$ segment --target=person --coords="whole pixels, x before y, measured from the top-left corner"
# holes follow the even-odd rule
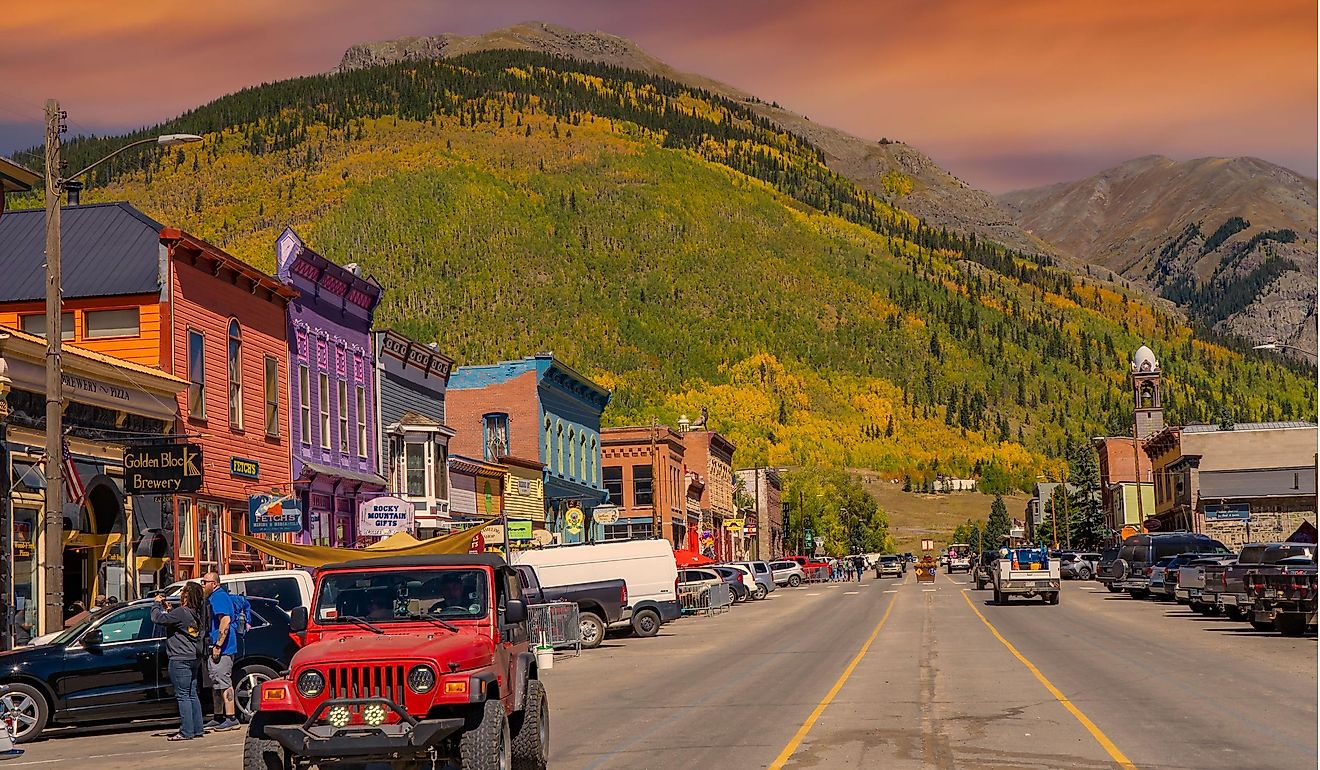
[[[204,734],[201,703],[198,694],[199,671],[203,654],[202,618],[204,597],[199,585],[190,581],[182,588],[179,606],[169,610],[166,597],[159,593],[154,596],[156,604],[152,610],[152,621],[166,630],[167,670],[175,695],[180,715],[180,730],[167,738],[171,742],[189,740],[200,737]]]
[[[235,698],[232,680],[234,658],[237,654],[237,635],[233,626],[236,613],[235,606],[227,590],[220,583],[218,572],[208,572],[203,576],[202,587],[208,604],[210,617],[209,632],[210,647],[206,659],[207,671],[212,683],[214,715],[204,726],[205,730],[222,731],[237,729],[240,725],[236,717]]]

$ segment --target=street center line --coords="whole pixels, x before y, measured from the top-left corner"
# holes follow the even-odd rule
[[[869,637],[829,691],[799,728],[787,745],[769,766],[767,770],[782,770],[788,761],[812,728],[827,706],[832,702],[867,652],[889,617],[897,600],[895,595]]]
[[[859,593],[858,591],[848,591],[850,592],[846,592],[842,595],[855,595]]]
[[[897,593],[897,590],[887,590],[882,593],[889,594],[893,594]]]
[[[1136,770],[1136,766],[1124,755],[1106,734],[1102,731],[1056,687],[990,623],[984,615],[972,602],[968,594],[963,595],[969,607],[992,633],[995,638],[999,640],[1014,657],[1018,659],[1055,698],[1060,704],[1064,706],[1097,741],[1117,764],[1125,770]]]

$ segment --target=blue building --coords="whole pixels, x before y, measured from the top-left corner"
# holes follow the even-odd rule
[[[550,354],[546,352],[518,360],[456,368],[449,381],[446,402],[446,422],[457,434],[450,442],[451,451],[499,464],[503,458],[539,461],[544,467],[545,516],[541,521],[533,520],[534,527],[560,534],[563,542],[582,542],[591,523],[591,512],[607,498],[602,482],[600,424],[611,393]]]

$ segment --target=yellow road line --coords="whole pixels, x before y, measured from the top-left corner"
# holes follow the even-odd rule
[[[1136,770],[1136,767],[1100,729],[1055,686],[991,624],[983,614],[973,603],[968,593],[963,591],[962,595],[971,609],[992,633],[1018,661],[1022,663],[1035,677],[1078,721],[1097,741],[1119,767],[1125,770]]]
[[[799,728],[786,746],[769,766],[768,770],[781,770],[801,744],[825,709],[833,700],[851,675],[869,649],[887,620],[898,598],[896,593],[869,637],[829,691]]]

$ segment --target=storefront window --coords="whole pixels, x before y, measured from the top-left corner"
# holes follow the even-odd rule
[[[175,524],[178,535],[178,554],[181,559],[192,559],[194,555],[195,524],[192,507],[192,500],[188,498],[175,498],[176,511],[175,516]]]
[[[406,486],[407,494],[411,497],[423,497],[427,495],[426,484],[426,445],[418,442],[408,442],[405,446],[406,468]]]
[[[19,506],[14,506],[13,511],[13,581],[15,616],[15,644],[27,643],[35,634],[38,620],[39,602],[34,600],[36,586],[35,537],[37,533],[36,526],[39,519],[39,509]]]
[[[225,516],[225,509],[221,504],[203,502],[198,504],[198,519],[200,555],[203,571],[212,570],[218,570],[222,554],[221,549],[220,530],[223,525]]]
[[[330,538],[333,498],[326,494],[312,493],[309,498],[311,532],[313,543],[317,545],[329,545]]]

